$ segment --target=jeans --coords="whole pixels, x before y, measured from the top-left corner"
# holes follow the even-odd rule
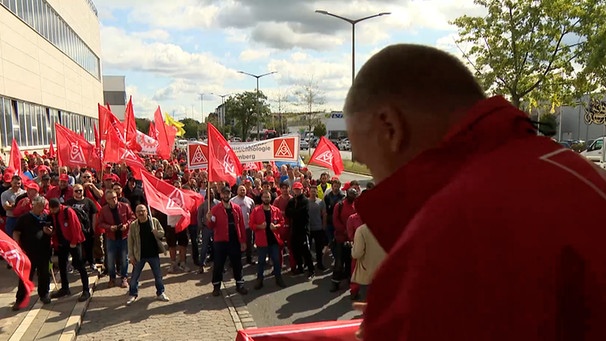
[[[129,296],[138,296],[138,291],[139,279],[142,271],[146,263],[150,265],[154,278],[157,296],[161,295],[165,290],[162,279],[162,275],[160,267],[160,258],[156,256],[157,257],[143,258],[136,262],[133,268],[129,289]]]
[[[351,278],[351,263],[352,259],[351,254],[351,248],[350,244],[346,243],[335,243],[335,262],[332,277],[332,282],[337,284],[344,280]]]
[[[212,248],[212,244],[213,230],[210,229],[206,227],[202,227],[204,228],[201,228],[201,235],[200,251],[199,255],[200,259],[200,265],[205,265],[206,263],[206,259],[209,253],[212,253],[211,248]]]
[[[61,281],[61,289],[65,290],[69,290],[69,281],[67,275],[67,268],[68,256],[71,255],[72,259],[72,264],[73,268],[79,272],[84,292],[89,290],[89,280],[88,275],[84,266],[82,259],[82,252],[81,245],[79,244],[74,248],[72,248],[68,245],[64,245],[60,246],[58,250],[58,259]]]
[[[326,230],[325,229],[327,240],[327,244],[329,247],[333,256],[334,257],[335,257],[336,251],[336,246],[335,237],[334,235],[335,231],[334,226],[330,225],[327,225]]]
[[[308,270],[308,271],[313,272],[314,268],[312,259],[308,244],[308,237],[306,233],[302,232],[298,232],[291,235],[291,250],[293,251],[296,262],[297,267],[301,267],[305,266]]]
[[[310,235],[310,239],[313,240],[315,249],[316,264],[320,267],[323,267],[323,249],[326,244],[326,234],[324,230],[317,230],[315,231],[311,231]]]
[[[13,236],[13,232],[17,222],[18,218],[14,217],[7,217],[6,220],[5,231],[8,236],[12,238]]]
[[[199,260],[198,237],[198,229],[197,225],[189,225],[188,227],[188,231],[189,237],[191,241],[192,246],[191,251],[192,249],[192,258],[195,265],[200,265]]]
[[[107,239],[107,252],[106,257],[108,269],[110,280],[115,280],[116,276],[116,269],[115,264],[118,254],[120,258],[120,270],[122,279],[127,278],[128,262],[128,246],[127,239],[117,240]]]
[[[258,257],[258,264],[257,279],[264,279],[264,271],[266,263],[266,258],[268,254],[273,264],[273,275],[277,277],[281,275],[280,249],[279,244],[274,244],[264,247],[257,247]]]
[[[245,253],[247,262],[250,263],[252,262],[252,253],[254,241],[254,235],[252,229],[248,228],[246,230],[246,241],[247,247]]]
[[[242,273],[241,250],[239,241],[230,241],[228,242],[213,242],[214,254],[214,259],[212,279],[212,283],[214,287],[220,287],[223,277],[223,272],[226,261],[228,257],[233,271],[233,276],[236,281],[236,286],[241,287],[244,283]]]

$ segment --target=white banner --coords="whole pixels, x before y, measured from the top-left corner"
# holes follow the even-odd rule
[[[253,142],[230,143],[230,145],[238,157],[241,163],[279,161],[298,161],[299,155],[299,142],[300,138],[297,134],[296,136],[285,136],[261,141]]]
[[[157,149],[159,144],[158,141],[147,135],[139,131],[137,131],[137,136],[136,140],[139,145],[140,145],[142,149],[139,153],[146,155],[156,155]]]

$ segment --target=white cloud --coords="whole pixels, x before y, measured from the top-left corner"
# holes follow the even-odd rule
[[[271,50],[269,49],[246,49],[241,52],[239,57],[242,61],[246,62],[253,61],[266,58],[270,56]]]
[[[139,32],[133,32],[130,34],[134,37],[139,38],[143,40],[150,41],[157,41],[164,42],[169,41],[171,37],[169,33],[167,31],[160,29],[152,29],[154,30]]]
[[[237,77],[237,72],[224,66],[208,53],[191,53],[184,50],[179,46],[169,43],[153,42],[149,43],[132,34],[128,34],[119,28],[103,26],[101,30],[103,57],[104,66],[122,70],[150,72],[164,76],[194,79],[198,81],[222,82],[226,79]]]

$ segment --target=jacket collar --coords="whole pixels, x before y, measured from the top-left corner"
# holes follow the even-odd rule
[[[404,229],[422,207],[426,201],[444,187],[472,157],[491,151],[504,144],[511,139],[532,135],[536,135],[536,131],[526,114],[516,109],[501,96],[490,98],[477,103],[460,122],[451,129],[439,145],[420,154],[372,189],[366,192],[357,199],[356,208],[363,221],[367,224],[383,248],[388,252],[398,240]]]

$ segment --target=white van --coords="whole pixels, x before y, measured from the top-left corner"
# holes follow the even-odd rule
[[[177,148],[182,149],[186,149],[188,144],[188,141],[183,139],[179,140],[177,140],[176,144]]]
[[[597,162],[598,162],[602,161],[603,157],[604,141],[605,137],[600,137],[593,141],[585,151],[581,152],[581,155],[592,161]]]

